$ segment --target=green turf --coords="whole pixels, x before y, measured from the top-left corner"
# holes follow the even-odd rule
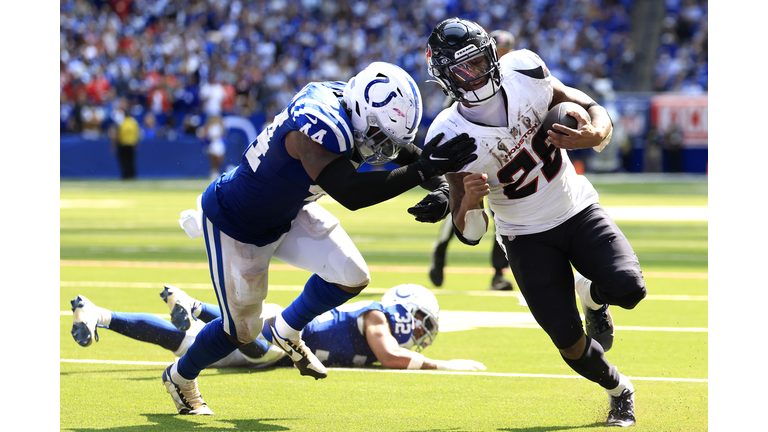
[[[487,374],[459,375],[333,370],[327,380],[314,381],[290,369],[252,370],[205,370],[200,377],[200,388],[216,416],[204,418],[179,417],[159,380],[163,365],[60,363],[60,430],[86,431],[243,430],[280,431],[523,431],[602,430],[608,405],[606,395],[598,386],[576,376],[561,359],[544,332],[538,328],[483,328],[443,333],[424,354],[437,359],[470,358],[484,362]],[[169,313],[158,295],[165,283],[176,284],[203,301],[214,302],[202,239],[188,239],[176,222],[181,210],[192,208],[207,182],[197,181],[61,182],[60,241],[60,359],[86,360],[172,362],[173,354],[153,345],[134,341],[105,329],[99,330],[100,341],[85,349],[72,342],[69,300],[81,293],[99,305],[126,312]],[[708,429],[708,278],[708,224],[704,222],[617,221],[639,255],[650,294],[634,311],[613,310],[618,331],[608,359],[633,380],[637,391],[638,431],[703,431]],[[528,312],[511,293],[489,293],[490,234],[475,248],[454,241],[450,246],[445,284],[439,289],[432,286],[425,272],[438,226],[414,222],[404,210],[425,195],[418,189],[381,205],[351,213],[327,198],[320,202],[340,219],[372,268],[372,284],[356,299],[379,299],[383,290],[399,283],[417,283],[434,289],[443,311]],[[603,206],[707,206],[707,182],[605,182],[594,178]],[[270,301],[285,306],[297,295],[310,273],[282,268],[270,271]],[[543,374],[555,377],[499,376],[490,374]],[[145,263],[131,268],[102,261]]]

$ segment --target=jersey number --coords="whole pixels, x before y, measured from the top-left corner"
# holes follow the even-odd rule
[[[395,333],[406,335],[411,333],[412,318],[409,312],[406,316],[402,316],[396,312],[394,313],[395,323]]]
[[[286,109],[274,118],[273,123],[259,134],[255,142],[251,144],[245,155],[251,167],[252,171],[256,171],[261,161],[259,158],[269,150],[270,141],[276,128],[283,124],[290,116]]]
[[[538,164],[536,160],[526,149],[521,149],[523,150],[498,172],[498,180],[502,183],[511,183],[504,187],[504,194],[510,199],[520,199],[531,195],[537,191],[538,185],[538,178],[534,179],[524,186],[518,189],[527,179],[528,175]],[[534,137],[532,147],[535,154],[543,163],[541,170],[547,181],[551,181],[560,171],[562,164],[562,155],[560,150],[553,145],[547,145],[543,139],[538,139]]]

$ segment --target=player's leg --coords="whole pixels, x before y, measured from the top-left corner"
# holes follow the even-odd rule
[[[111,311],[97,306],[83,296],[79,296],[71,302],[75,308],[73,331],[73,338],[82,346],[89,346],[95,337],[95,328],[92,332],[86,329],[90,323],[97,323],[98,327],[102,327],[139,341],[152,343],[171,351],[178,356],[184,353],[179,351],[187,340],[187,347],[194,338],[194,333],[188,337],[187,332],[180,331],[169,322],[155,315],[147,313],[135,313]],[[94,336],[88,337],[82,337],[90,333]]]
[[[577,271],[592,282],[589,291],[594,303],[616,305],[626,309],[632,309],[648,294],[638,259],[631,245],[619,228],[602,207],[596,204],[573,218],[577,224],[569,253],[570,259]]]
[[[580,297],[585,316],[587,334],[600,342],[606,352],[612,347],[613,337],[613,321],[607,305],[615,305],[627,309],[633,309],[647,294],[638,259],[627,239],[600,205],[593,205],[566,222],[572,236],[568,251],[570,259],[577,272],[575,285]]]
[[[567,365],[582,376],[600,385],[608,392],[620,392],[631,387],[631,382],[609,363],[600,344],[583,333],[579,314],[575,298],[573,275],[563,244],[566,237],[563,226],[543,233],[516,237],[511,241],[505,236],[504,243],[512,270],[521,292],[536,320],[550,337]]]
[[[569,256],[573,265],[578,272],[575,278],[575,286],[581,300],[585,318],[585,325],[588,335],[593,337],[592,345],[598,346],[606,351],[612,347],[613,337],[613,321],[607,305],[615,305],[627,309],[632,309],[646,296],[647,292],[638,259],[627,239],[601,206],[594,204],[566,222],[570,236]],[[627,377],[619,373],[621,380],[616,387],[606,389],[609,399],[610,410],[607,421],[607,425],[622,426],[630,426],[635,424],[634,404],[634,387]],[[585,272],[589,277],[581,276]]]
[[[278,346],[267,342],[263,335],[259,334],[256,340],[250,343],[242,345],[238,349],[250,366],[264,367],[274,365],[281,359],[286,356],[286,352]],[[272,318],[281,313],[285,309],[278,305],[270,303],[265,303],[262,309],[262,319],[265,320]]]
[[[275,251],[274,257],[288,264],[313,272],[302,292],[283,312],[267,322],[262,333],[267,340],[283,345],[286,340],[297,347],[286,350],[291,356],[292,351],[307,352],[311,354],[300,338],[300,331],[315,317],[345,303],[356,296],[370,281],[370,272],[361,254],[335,217],[315,202],[304,207],[299,213],[292,227]],[[324,378],[327,372],[313,354],[308,357],[312,364],[306,367],[299,364],[305,361],[296,362],[302,373],[317,378]],[[300,355],[292,355],[295,361]]]
[[[453,236],[453,225],[450,212],[446,218],[440,226],[437,239],[433,246],[429,274],[430,279],[433,284],[438,287],[442,285],[444,280],[444,270],[446,259],[447,248],[449,243]]]
[[[269,262],[275,246],[271,245],[260,247],[238,242],[217,229],[204,217],[203,226],[212,282],[219,302],[222,317],[209,322],[200,332],[195,341],[181,358],[167,368],[163,375],[163,380],[168,391],[172,396],[180,414],[212,414],[200,395],[195,379],[203,369],[225,358],[241,345],[255,340],[261,327],[261,308],[267,293],[267,274]]]
[[[505,253],[498,242],[494,240],[492,243],[491,262],[495,272],[491,282],[490,289],[493,290],[499,290],[506,291],[514,289],[514,284],[503,275],[503,269],[510,267]]]

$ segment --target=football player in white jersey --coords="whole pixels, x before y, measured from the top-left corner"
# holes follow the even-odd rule
[[[315,317],[351,300],[370,283],[370,274],[364,259],[337,219],[315,201],[326,193],[348,209],[354,210],[383,202],[418,185],[432,191],[444,182],[441,176],[476,159],[474,140],[464,135],[452,139],[448,145],[425,144],[422,150],[413,143],[422,115],[422,102],[416,83],[405,71],[393,64],[374,62],[347,82],[310,83],[303,88],[244,152],[239,166],[221,175],[198,197],[198,209],[184,210],[180,223],[190,237],[204,235],[212,282],[223,317],[206,324],[186,353],[163,372],[161,380],[181,414],[213,415],[201,396],[196,379],[202,369],[224,358],[240,346],[256,340],[259,334],[288,353],[301,374],[319,379],[327,377],[327,370],[301,339],[300,332]],[[298,298],[277,316],[265,320],[261,310],[267,296],[269,263],[273,258],[313,273]],[[362,163],[382,164],[390,161],[401,167],[391,171],[356,171]]]
[[[302,338],[325,366],[350,367],[369,366],[378,361],[383,367],[393,369],[486,370],[483,364],[474,360],[457,359],[444,361],[427,358],[421,352],[435,341],[439,330],[439,307],[436,297],[425,287],[413,284],[403,284],[392,288],[385,293],[380,301],[361,301],[344,304],[313,319],[302,331]],[[177,357],[185,353],[205,323],[222,318],[218,305],[201,302],[177,287],[166,285],[160,296],[170,309],[171,322],[151,313],[134,313],[113,311],[97,306],[81,294],[71,301],[73,316],[72,337],[80,346],[88,347],[98,340],[98,328],[105,328],[133,339],[154,344],[171,351]],[[211,368],[260,368],[272,366],[292,366],[293,362],[280,347],[268,343],[260,335],[255,341],[241,346],[223,359],[209,366]],[[264,317],[274,317],[284,309],[276,304],[264,303]]]
[[[440,113],[430,127],[426,140],[444,134],[443,140],[465,132],[476,139],[478,159],[456,173],[447,176],[450,188],[450,205],[457,238],[468,244],[477,244],[487,229],[488,218],[483,209],[484,196],[494,214],[497,240],[505,248],[512,272],[533,315],[552,340],[566,363],[576,372],[603,387],[608,392],[610,408],[607,424],[614,426],[634,425],[634,386],[607,361],[604,352],[611,348],[613,340],[613,324],[608,304],[632,310],[646,295],[646,289],[637,257],[627,239],[599,204],[597,193],[586,177],[577,174],[567,155],[566,149],[594,148],[600,151],[610,140],[612,124],[606,110],[581,91],[567,86],[551,75],[544,62],[533,52],[521,48],[498,59],[494,41],[479,24],[454,17],[440,23],[428,38],[426,56],[429,72],[442,87],[446,94],[458,102]],[[579,121],[576,130],[554,124],[553,129],[564,133],[537,134],[543,119],[553,106],[567,100],[585,107],[592,119],[588,121],[578,113],[570,113]],[[586,336],[574,296],[574,286],[578,293],[585,316]]]

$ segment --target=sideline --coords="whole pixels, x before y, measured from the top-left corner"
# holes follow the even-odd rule
[[[416,374],[451,375],[495,377],[528,378],[582,379],[586,379],[578,375],[527,374],[521,373],[506,373],[455,371],[417,370],[404,370],[384,369],[362,368],[328,368],[328,370],[338,372],[387,373]],[[167,367],[168,362],[131,361],[109,360],[80,359],[60,359],[60,363],[101,364],[157,366]],[[708,379],[684,378],[658,377],[641,377],[629,376],[629,380],[648,381],[684,382],[708,383]],[[294,369],[291,367],[276,367],[273,369]]]

